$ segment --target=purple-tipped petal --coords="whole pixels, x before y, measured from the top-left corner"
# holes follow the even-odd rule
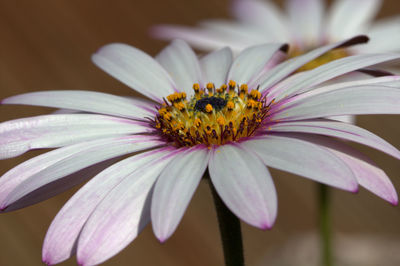
[[[77,143],[94,139],[125,135],[149,131],[145,124],[130,120],[107,116],[87,114],[69,114],[65,115],[46,115],[34,117],[18,119],[0,123],[0,159],[15,157],[31,149],[50,148],[60,147]]]
[[[329,36],[333,39],[341,39],[356,35],[356,34],[365,33],[369,25],[373,18],[377,13],[382,2],[381,0],[336,0],[333,5],[328,16],[326,28],[328,36]]]
[[[33,92],[9,97],[1,101],[1,104],[16,104],[62,108],[82,111],[86,112],[104,114],[122,117],[133,118],[141,118],[154,114],[147,109],[152,106],[146,102],[141,100],[129,99],[124,97],[103,93],[91,91],[70,90],[66,91],[61,90],[59,91],[45,91]]]
[[[354,76],[354,71],[352,76],[347,75],[340,78],[341,80],[345,79],[345,80],[354,78],[355,80],[339,82],[333,82],[329,85],[325,83],[326,85],[322,87],[314,88],[304,88],[299,91],[302,94],[296,95],[294,99],[290,99],[291,102],[297,101],[314,95],[345,88],[351,89],[351,87],[366,85],[376,85],[383,86],[396,87],[400,86],[400,76],[389,76],[379,77],[357,80],[357,76]],[[301,72],[288,78],[283,82],[277,85],[276,88],[281,87],[284,91],[290,87],[295,86],[296,80],[300,74],[307,75],[307,72]],[[282,96],[282,95],[277,95],[276,100],[278,100],[283,97],[287,97],[287,95]]]
[[[46,200],[63,192],[79,184],[83,183],[97,174],[103,170],[117,162],[121,159],[121,155],[120,157],[113,158],[90,166],[81,170],[66,176],[62,178],[47,184],[33,191],[11,204],[4,210],[1,212],[9,212],[17,210],[37,203]]]
[[[280,44],[265,44],[261,45],[253,46],[242,51],[236,58],[233,62],[226,81],[233,80],[240,84],[247,84],[253,80],[262,70],[268,63],[268,62],[279,50],[283,49],[287,46]]]
[[[366,156],[360,152],[334,139],[316,135],[311,136],[309,135],[298,135],[299,139],[305,140],[323,147],[332,152],[345,163],[351,169],[359,184],[371,192],[392,204],[393,205],[397,205],[398,201],[396,190],[390,180],[384,172],[379,168]]]
[[[288,137],[276,135],[267,135],[256,139],[243,142],[242,145],[250,150],[254,151],[261,159],[268,166],[303,176],[322,183],[349,191],[357,191],[358,184],[349,167],[332,153],[316,145],[296,139]]]
[[[166,240],[173,234],[182,218],[187,207],[207,167],[208,163],[209,151],[206,147],[202,148],[194,147],[176,156],[168,165],[161,174],[156,183],[152,197],[151,210],[151,217],[153,230],[157,238],[162,242]]]
[[[104,46],[95,53],[92,57],[94,63],[103,70],[112,76],[138,92],[158,102],[161,102],[163,95],[167,95],[174,92],[175,85],[171,78],[163,67],[149,55],[138,49],[125,44],[113,43]]]
[[[192,89],[194,83],[198,83],[202,86],[202,75],[200,67],[199,62],[196,55],[193,50],[189,47],[187,43],[181,40],[174,40],[170,45],[165,48],[156,56],[156,60],[163,66],[170,75],[175,82],[177,90],[192,94],[193,90]]]
[[[41,155],[28,160],[5,173],[0,179],[0,208],[3,209],[14,202],[37,189],[70,174],[105,160],[145,149],[147,149],[163,144],[159,141],[148,137],[140,136],[127,136],[121,137],[96,140],[77,144],[61,148]]]
[[[97,175],[80,189],[78,192],[73,195],[58,213],[52,222],[47,232],[44,242],[42,255],[43,261],[51,265],[59,263],[69,258],[72,254],[76,241],[83,226],[94,209],[111,190],[124,179],[128,177],[134,172],[143,167],[148,166],[149,162],[154,162],[171,151],[167,149],[163,148],[130,157],[111,166]]]
[[[166,165],[177,153],[173,151],[158,160],[154,160],[132,172],[128,175],[115,186],[112,189],[97,206],[86,222],[79,236],[77,248],[77,259],[79,264],[84,265],[96,265],[108,259],[118,253],[130,243],[140,233],[150,220],[150,209],[152,190],[153,184]]]
[[[298,75],[290,80],[290,82],[281,82],[284,84],[278,84],[271,92],[276,100],[278,100],[291,95],[305,92],[309,90],[313,87],[334,78],[358,69],[363,68],[381,63],[400,59],[400,55],[396,54],[365,54],[361,55],[350,56],[330,62],[312,70],[306,72],[302,75]]]
[[[263,229],[272,228],[277,214],[277,197],[275,188],[271,177],[266,167],[255,154],[237,146],[229,145],[220,146],[212,151],[209,164],[209,171],[212,182],[217,192],[225,204],[234,214],[247,223],[256,227]]]
[[[400,88],[377,85],[365,85],[363,86],[347,87],[318,94],[314,94],[309,97],[305,97],[301,100],[297,101],[293,100],[289,103],[284,105],[283,109],[277,111],[273,116],[274,120],[288,121],[293,120],[302,120],[307,119],[341,115],[374,114],[400,114]]]
[[[200,59],[200,65],[202,70],[203,76],[203,83],[205,84],[211,81],[218,88],[220,85],[225,84],[228,72],[233,60],[233,55],[231,49],[226,47],[217,51],[210,53],[206,55]]]
[[[392,145],[383,139],[369,131],[354,125],[328,120],[306,120],[304,121],[291,121],[279,123],[270,126],[267,130],[274,132],[292,132],[303,133],[318,134],[330,136],[348,140],[372,147],[388,154],[400,160],[400,151]]]

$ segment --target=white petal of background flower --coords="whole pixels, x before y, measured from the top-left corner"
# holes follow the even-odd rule
[[[298,44],[301,48],[312,47],[317,43],[321,43],[323,40],[322,30],[323,26],[324,12],[324,2],[320,0],[286,0],[286,8],[290,22],[291,33],[295,39],[293,44]]]
[[[281,12],[274,3],[269,1],[257,0],[250,1],[246,0],[234,0],[232,4],[232,12],[235,17],[239,20],[243,22],[255,25],[261,28],[265,31],[266,38],[270,38],[270,41],[274,41],[284,43],[291,39],[289,30],[288,19]]]
[[[206,48],[207,50],[211,50],[220,49],[227,46],[227,37],[220,34],[209,34],[209,30],[205,29],[200,29],[181,26],[174,25],[168,26],[159,25],[151,28],[150,33],[153,37],[161,38],[170,39],[171,35],[175,37],[172,39],[182,39],[190,43],[192,47],[202,49]],[[235,47],[235,51],[239,51],[248,46],[240,43],[232,43],[231,48]]]
[[[334,41],[353,36],[358,34],[365,33],[370,23],[379,10],[380,6],[382,2],[381,0],[335,0],[331,8],[328,15],[327,24],[327,35],[331,37]]]
[[[371,38],[367,45],[355,47],[357,51],[366,53],[371,52],[377,51],[382,52],[399,52],[400,34],[400,16],[396,16],[396,17],[379,20],[373,24],[366,34]]]

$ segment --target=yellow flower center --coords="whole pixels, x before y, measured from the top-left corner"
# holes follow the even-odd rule
[[[349,56],[350,54],[346,49],[340,48],[342,49],[335,49],[328,52],[320,56],[304,65],[296,71],[299,72],[304,71],[311,70],[325,64],[335,60]],[[305,52],[299,49],[294,48],[294,49],[290,51],[289,56],[291,57],[295,57],[301,55]]]
[[[254,135],[257,129],[260,128],[267,117],[271,104],[267,105],[267,100],[257,89],[253,89],[249,93],[247,84],[236,85],[236,82],[231,80],[228,84],[224,84],[217,88],[211,83],[206,84],[205,88],[200,88],[199,84],[193,84],[194,95],[188,101],[186,98],[186,93],[180,92],[174,93],[168,96],[163,105],[159,108],[153,124],[158,133],[177,146],[193,146],[199,144],[204,144],[208,146],[215,145],[220,145]]]

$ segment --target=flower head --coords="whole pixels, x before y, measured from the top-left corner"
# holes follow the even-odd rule
[[[322,118],[326,116],[353,114],[400,114],[400,76],[390,76],[321,86],[325,81],[360,68],[398,59],[400,55],[388,54],[362,55],[343,58],[306,72],[288,76],[306,63],[337,47],[343,47],[366,38],[359,37],[320,48],[275,66],[270,65],[276,53],[288,48],[284,45],[271,44],[254,46],[246,49],[234,59],[230,48],[225,48],[198,58],[184,41],[175,41],[154,58],[135,48],[122,44],[110,44],[100,49],[93,57],[93,61],[105,71],[150,99],[146,100],[128,98],[90,91],[54,91],[36,92],[13,96],[3,100],[1,104],[17,104],[38,105],[73,110],[77,113],[62,113],[12,120],[0,124],[0,155],[2,159],[13,157],[32,149],[57,148],[20,164],[0,177],[0,208],[4,211],[11,211],[48,198],[98,173],[67,202],[54,219],[44,240],[43,259],[48,265],[58,263],[76,253],[80,265],[93,265],[105,261],[128,245],[151,220],[155,235],[161,241],[167,240],[176,229],[204,173],[208,171],[213,185],[224,202],[233,213],[248,224],[264,229],[272,227],[277,214],[277,197],[272,178],[266,166],[277,168],[354,193],[360,185],[393,204],[397,204],[397,195],[388,177],[365,156],[339,139],[351,140],[374,148],[400,159],[400,151],[374,134],[356,126]],[[116,163],[114,159],[132,153],[137,153]]]

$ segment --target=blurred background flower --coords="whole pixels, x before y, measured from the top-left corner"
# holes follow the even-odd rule
[[[152,28],[151,32],[155,37],[166,39],[180,38],[186,40],[195,47],[202,49],[214,49],[229,45],[237,52],[250,45],[268,42],[288,42],[291,46],[290,55],[295,56],[304,52],[325,44],[339,41],[360,34],[367,34],[371,39],[367,45],[352,48],[331,53],[324,58],[321,62],[338,58],[351,54],[363,52],[389,52],[400,51],[399,43],[400,39],[400,16],[394,16],[383,20],[373,21],[381,6],[383,0],[335,0],[329,8],[326,7],[327,1],[323,0],[288,0],[284,1],[285,8],[281,11],[273,1],[263,0],[232,0],[230,6],[231,12],[235,20],[213,19],[201,21],[196,28],[179,25],[160,25]],[[306,65],[305,69],[316,67],[317,63]],[[392,36],[391,41],[387,41],[387,36]]]
[[[122,95],[132,95],[132,90],[96,68],[90,60],[90,55],[104,44],[117,41],[131,44],[153,55],[165,46],[165,42],[152,40],[147,34],[149,27],[160,23],[195,25],[201,20],[213,18],[229,18],[228,1],[195,0],[189,1],[178,0],[146,1],[118,0],[114,1],[96,0],[83,0],[35,1],[21,0],[17,1],[1,1],[0,6],[0,31],[2,38],[0,45],[0,98],[27,92],[50,89],[64,90],[73,89],[95,90]],[[155,238],[149,226],[134,243],[104,265],[190,265],[222,265],[223,259],[211,195],[206,184],[201,184],[190,204],[179,228],[169,241],[162,245]],[[279,216],[273,230],[264,232],[243,224],[245,252],[248,265],[256,265],[269,252],[290,244],[297,234],[316,230],[316,205],[313,182],[283,172],[271,170],[278,191]],[[43,239],[50,222],[64,203],[77,189],[73,189],[43,203],[21,210],[0,215],[0,247],[2,251],[0,265],[41,265],[41,251]],[[333,190],[334,231],[351,236],[362,235],[361,242],[367,239],[374,242],[376,238],[385,239],[380,244],[400,241],[400,210],[362,189],[357,196],[337,190]],[[357,124],[381,136],[396,147],[400,147],[400,129],[398,116],[359,116]],[[400,165],[396,159],[366,147],[354,145],[372,158],[391,177],[396,189],[400,191]],[[0,121],[48,113],[49,109],[21,106],[1,106]],[[378,19],[400,14],[400,2],[393,0],[384,1]],[[34,151],[17,158],[0,161],[0,174],[40,152]],[[60,265],[77,265],[73,259]],[[352,242],[352,248],[360,241]],[[282,5],[282,1],[276,1],[277,5]],[[370,246],[365,253],[372,251]],[[313,252],[312,245],[308,251]]]

